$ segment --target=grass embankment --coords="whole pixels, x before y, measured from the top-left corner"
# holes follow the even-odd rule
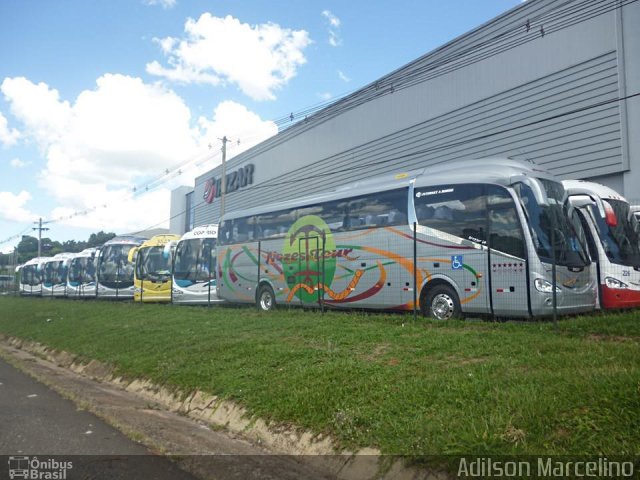
[[[560,321],[557,333],[550,323],[431,322],[423,319],[413,324],[411,316],[306,312],[301,310],[280,310],[267,315],[250,308],[191,308],[174,306],[49,299],[0,297],[0,332],[32,340],[114,365],[123,376],[148,378],[157,383],[189,391],[199,389],[237,401],[262,418],[295,425],[332,435],[345,447],[375,446],[387,454],[413,455],[466,454],[640,454],[640,319],[638,313],[591,316]]]

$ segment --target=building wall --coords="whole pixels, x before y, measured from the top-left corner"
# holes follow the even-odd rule
[[[618,19],[620,63],[622,72],[621,77],[621,96],[627,96],[640,93],[640,7],[635,3],[625,8]],[[625,149],[624,156],[629,162],[628,166],[629,170],[624,174],[624,189],[622,193],[630,199],[640,202],[640,97],[636,97],[622,104],[622,115],[626,116],[626,129],[622,132],[626,140],[623,144]]]
[[[171,215],[169,229],[170,233],[181,235],[185,233],[186,229],[187,216],[188,212],[187,213],[186,195],[193,191],[193,187],[181,186],[171,191],[171,205],[170,209]]]
[[[533,161],[562,178],[598,178],[632,198],[640,198],[634,190],[640,183],[640,139],[628,133],[640,131],[640,98],[622,102],[617,98],[636,93],[640,84],[640,5],[633,3],[619,9],[617,0],[566,2],[562,0],[531,0],[384,77],[227,162],[227,173],[251,162],[255,167],[253,185],[226,195],[226,212],[316,193],[377,174],[406,172],[457,159],[508,156]],[[205,181],[220,174],[219,167],[195,180],[196,225],[218,221],[219,199],[208,205],[203,199]]]

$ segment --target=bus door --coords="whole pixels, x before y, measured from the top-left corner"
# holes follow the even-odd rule
[[[530,308],[528,295],[526,250],[520,219],[514,203],[505,190],[504,195],[489,195],[488,210],[488,224],[489,238],[488,261],[489,283],[491,295],[490,300],[493,314],[499,316],[526,315]]]
[[[315,236],[306,236],[298,239],[298,251],[296,281],[298,285],[298,294],[296,295],[300,301],[300,305],[320,305],[322,300],[324,282],[323,267],[324,251],[321,237]]]

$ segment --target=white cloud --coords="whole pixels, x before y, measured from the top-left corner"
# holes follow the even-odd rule
[[[0,87],[7,101],[11,102],[11,111],[16,118],[23,121],[28,117],[28,131],[23,133],[37,138],[39,144],[45,149],[50,144],[59,141],[61,132],[64,132],[71,117],[71,108],[68,102],[60,102],[58,90],[50,89],[45,83],[34,84],[22,76],[14,78],[5,78]],[[13,101],[14,98],[19,98],[18,102]]]
[[[96,191],[94,187],[76,193],[83,196],[92,195],[93,203],[84,210],[67,207],[57,207],[52,210],[51,217],[58,224],[62,224],[74,227],[113,231],[120,234],[152,228],[169,228],[169,219],[170,189],[162,188],[137,196],[129,189],[108,190],[103,186],[98,186]],[[95,200],[100,200],[100,204],[96,204]]]
[[[243,93],[256,100],[275,100],[274,91],[284,87],[297,73],[297,69],[307,61],[302,51],[311,43],[308,33],[303,30],[291,30],[272,23],[253,25],[242,23],[232,16],[216,17],[204,12],[198,20],[188,19],[185,25],[185,36],[181,39],[170,37],[156,40],[167,57],[169,66],[164,68],[157,60],[146,65],[147,72],[175,82],[208,84],[216,86],[229,83],[237,85]]]
[[[29,211],[25,206],[31,199],[31,196],[29,192],[23,190],[20,193],[16,195],[10,192],[0,192],[0,204],[2,207],[0,210],[0,218],[21,223],[25,223],[33,221],[37,219],[37,215]]]
[[[49,217],[68,225],[115,230],[119,232],[139,230],[157,223],[168,222],[170,189],[179,184],[191,184],[195,175],[213,167],[210,163],[190,164],[183,167],[181,176],[142,195],[133,196],[133,186],[144,186],[192,158],[210,158],[213,153],[207,149],[208,142],[222,136],[239,136],[245,149],[278,132],[273,123],[265,121],[235,102],[222,102],[214,112],[211,119],[203,117],[193,119],[190,110],[179,96],[162,86],[145,84],[141,79],[121,75],[107,74],[97,80],[95,89],[83,91],[72,104],[60,99],[57,92],[44,84],[35,84],[24,78],[5,79],[0,88],[9,103],[11,112],[23,125],[23,134],[37,144],[46,160],[46,166],[40,176],[39,185],[58,203]],[[72,214],[87,211],[82,216]]]
[[[7,120],[0,111],[0,144],[8,147],[14,145],[20,137],[20,133],[15,129],[9,129]]]
[[[340,70],[338,70],[338,77],[346,83],[349,83],[351,80],[351,78],[349,77]]]
[[[25,162],[21,160],[18,158],[14,158],[10,161],[10,165],[14,168],[23,168],[27,166],[31,162]]]
[[[329,39],[328,41],[331,46],[336,47],[342,45],[342,39],[340,33],[341,20],[330,11],[325,9],[321,14],[325,19],[328,25],[328,29]]]
[[[277,127],[273,122],[261,120],[259,116],[242,105],[232,101],[222,101],[214,111],[212,121],[202,116],[197,120],[204,138],[213,144],[219,139],[225,136],[230,140],[228,151],[228,159],[244,151],[263,140],[277,134]]]
[[[158,6],[158,5],[165,9],[169,9],[175,6],[176,4],[176,0],[143,0],[143,3],[150,6]]]
[[[320,93],[319,96],[322,100],[329,100],[334,96],[329,92],[322,92],[324,93]]]

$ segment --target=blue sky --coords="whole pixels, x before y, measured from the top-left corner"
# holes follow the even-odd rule
[[[383,1],[284,1],[115,0],[103,1],[66,0],[1,0],[0,7],[0,251],[10,250],[39,217],[50,221],[48,235],[55,240],[83,240],[97,230],[124,232],[169,225],[169,191],[179,185],[193,185],[194,177],[220,163],[219,140],[224,134],[235,141],[229,148],[230,157],[278,132],[273,121],[351,92],[516,6],[521,0]]]

